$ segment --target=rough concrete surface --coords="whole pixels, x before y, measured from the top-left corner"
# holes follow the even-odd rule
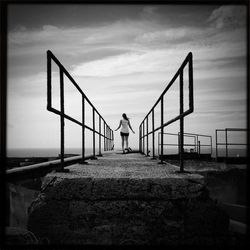
[[[43,186],[43,191],[31,205],[29,212],[28,228],[39,237],[48,239],[49,243],[60,244],[132,245],[136,244],[157,245],[162,244],[167,245],[194,244],[200,244],[205,240],[209,244],[225,244],[229,223],[229,217],[209,199],[203,176],[197,174],[177,173],[178,167],[168,164],[161,165],[156,161],[139,154],[122,154],[117,151],[95,160],[90,160],[88,165],[75,164],[69,167],[70,173],[60,173],[56,172],[48,174],[44,179]]]

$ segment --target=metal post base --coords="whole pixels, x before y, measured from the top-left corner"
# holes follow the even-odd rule
[[[101,154],[96,155],[99,157],[103,157],[103,155]]]
[[[95,156],[91,157],[91,160],[97,160],[99,159]]]

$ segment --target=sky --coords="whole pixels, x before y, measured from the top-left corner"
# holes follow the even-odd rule
[[[132,148],[138,148],[139,125],[170,81],[189,52],[193,53],[194,97],[194,112],[185,118],[185,132],[212,135],[215,141],[215,129],[234,128],[246,128],[246,55],[247,51],[246,36],[246,7],[242,5],[137,5],[112,5],[84,4],[32,5],[10,4],[8,10],[8,51],[7,102],[7,148],[60,148],[60,117],[46,110],[47,102],[46,51],[50,49],[72,76],[112,129],[117,129],[123,112],[127,115],[136,134],[130,134],[129,143]],[[65,109],[67,114],[81,121],[81,99],[75,88],[65,78]],[[164,99],[164,122],[174,117],[179,113],[178,85],[176,81]],[[81,127],[66,121],[65,126],[65,147],[81,147]],[[58,69],[53,64],[52,93],[52,106],[59,109]],[[184,71],[184,106],[188,109],[188,78]],[[163,130],[165,132],[179,132],[179,123],[177,122]],[[115,149],[121,148],[120,132],[115,132]],[[91,109],[86,107],[86,125],[91,125]],[[91,134],[87,132],[87,147],[91,145]],[[156,114],[161,109],[157,105]],[[160,118],[156,115],[156,125]]]

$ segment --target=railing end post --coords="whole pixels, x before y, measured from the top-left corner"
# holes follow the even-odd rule
[[[48,50],[46,51],[47,55],[52,55],[52,54],[51,50]]]

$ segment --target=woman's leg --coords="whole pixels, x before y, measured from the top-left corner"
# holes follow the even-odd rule
[[[128,149],[128,136],[125,136],[126,149]]]
[[[124,152],[124,136],[121,136],[122,142],[122,149]]]

